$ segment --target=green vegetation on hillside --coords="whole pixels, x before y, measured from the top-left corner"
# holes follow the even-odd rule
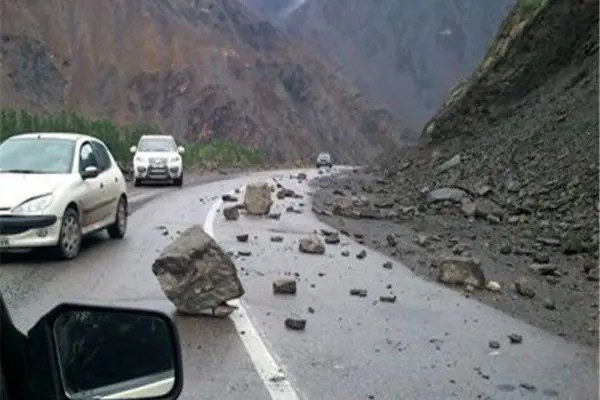
[[[532,14],[545,3],[546,0],[518,0],[517,5],[518,9],[522,16],[526,17],[531,15]]]
[[[5,109],[0,111],[0,142],[16,134],[31,132],[74,132],[87,134],[96,137],[104,142],[109,148],[116,159],[125,165],[130,164],[132,155],[129,150],[131,146],[136,144],[142,135],[163,133],[157,126],[146,124],[135,124],[124,126],[120,126],[107,119],[88,119],[75,113],[61,112],[49,115],[35,115],[25,110]],[[241,146],[229,141],[189,142],[182,141],[179,144],[185,147],[186,151],[183,157],[184,164],[189,167],[216,166],[230,167],[237,166],[243,167],[261,164],[264,160],[260,150]]]

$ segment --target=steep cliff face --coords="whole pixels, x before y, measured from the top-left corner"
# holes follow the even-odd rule
[[[288,16],[281,11],[298,4],[292,0],[243,0],[253,9],[278,25],[293,37],[301,38],[308,46],[317,50],[323,57],[332,62],[366,94],[376,102],[392,109],[418,129],[437,111],[450,90],[459,80],[468,76],[482,59],[493,38],[495,32],[515,0],[385,0],[375,1],[353,0],[306,0]]]
[[[524,242],[541,237],[555,239],[556,247],[547,251],[562,251],[574,261],[598,261],[599,178],[598,166],[598,2],[594,0],[548,0],[539,2],[520,1],[504,23],[486,57],[472,77],[455,89],[440,112],[425,126],[421,148],[393,154],[379,167],[390,179],[401,171],[402,179],[393,179],[397,192],[417,200],[422,195],[417,191],[422,188],[450,187],[459,188],[476,200],[484,202],[502,217],[498,222],[514,229]],[[536,3],[540,8],[524,7]]]
[[[190,139],[227,139],[262,148],[275,161],[312,157],[315,151],[327,149],[341,162],[364,160],[390,145],[390,133],[400,137],[407,131],[385,110],[370,107],[361,97],[358,91],[339,78],[330,67],[278,32],[272,25],[256,18],[235,0],[113,0],[91,1],[69,0],[0,0],[1,15],[0,34],[0,86],[2,107],[23,107],[39,111],[51,111],[65,108],[91,116],[106,116],[123,123],[143,121],[157,123],[169,133]]]
[[[578,97],[581,86],[592,90],[597,69],[598,31],[598,3],[590,0],[565,1],[561,0],[539,0],[540,8],[533,9],[523,5],[515,7],[502,25],[496,38],[488,53],[471,78],[455,87],[442,108],[426,127],[423,135],[426,140],[433,143],[455,136],[478,134],[478,126],[490,124],[500,119],[513,117],[520,105],[533,97],[544,97],[549,86],[558,86],[565,77],[569,77],[571,82],[562,87],[563,95],[556,99],[560,102],[569,97]],[[583,94],[591,97],[594,91]]]

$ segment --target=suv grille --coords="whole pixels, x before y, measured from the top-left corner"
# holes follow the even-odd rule
[[[150,166],[163,166],[167,164],[167,158],[150,158],[149,160]]]

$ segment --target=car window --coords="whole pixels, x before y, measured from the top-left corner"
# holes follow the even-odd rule
[[[74,156],[75,142],[70,139],[39,137],[31,137],[27,138],[15,138],[6,140],[0,144],[0,172],[21,172],[36,173],[59,174],[66,174],[71,173]]]
[[[137,147],[138,151],[145,152],[170,152],[177,151],[177,146],[175,142],[172,138],[142,138],[139,142]]]
[[[107,149],[102,143],[95,141],[91,141],[91,145],[94,151],[94,154],[97,160],[98,164],[98,168],[100,172],[108,170],[111,166],[112,162]]]
[[[79,171],[82,172],[89,166],[99,167],[96,156],[95,157],[94,151],[90,143],[87,142],[82,145],[80,149],[79,162]]]

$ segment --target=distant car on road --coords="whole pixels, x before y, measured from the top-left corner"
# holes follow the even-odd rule
[[[83,236],[106,228],[111,239],[121,239],[126,235],[128,210],[127,191],[125,179],[114,158],[104,143],[96,138],[79,133],[28,133],[14,136],[4,141],[0,146],[0,249],[52,247],[62,259],[74,259],[79,255]]]
[[[330,153],[326,152],[320,152],[317,158],[316,164],[316,168],[319,168],[324,166],[327,167],[331,168],[332,166],[332,161]]]
[[[175,186],[182,187],[184,174],[183,169],[182,155],[185,151],[184,147],[177,145],[175,139],[169,135],[145,135],[140,138],[137,146],[133,146],[129,149],[133,155],[133,164],[134,186],[140,186],[143,181],[160,181],[165,182],[172,181]]]

